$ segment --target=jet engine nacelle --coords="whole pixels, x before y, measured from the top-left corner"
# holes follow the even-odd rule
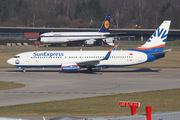
[[[107,43],[113,43],[114,38],[112,37],[110,37],[103,40],[103,41]]]
[[[95,40],[94,39],[90,39],[83,42],[87,45],[93,45]]]
[[[61,65],[62,71],[78,71],[79,67],[76,63],[65,63],[67,64],[63,64]]]
[[[109,45],[114,46],[113,40],[115,39],[112,37],[110,37],[102,40]]]

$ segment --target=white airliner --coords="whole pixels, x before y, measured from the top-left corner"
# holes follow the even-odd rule
[[[165,56],[166,52],[168,52],[172,49],[166,50],[164,50],[165,45],[170,25],[171,21],[164,21],[160,26],[152,35],[147,41],[145,44],[139,47],[132,49],[124,51],[120,50],[116,50],[117,46],[116,45],[113,51],[112,48],[109,52],[105,51],[73,51],[34,51],[21,53],[16,55],[12,58],[11,58],[6,62],[8,63],[15,66],[20,69],[24,69],[30,67],[61,67],[63,72],[64,71],[77,71],[81,68],[87,68],[87,71],[90,72],[92,71],[92,68],[115,67],[119,67],[135,65],[148,62],[152,62],[157,59],[161,58]]]
[[[65,43],[76,42],[80,42],[86,45],[93,45],[95,41],[99,39],[100,40],[104,39],[105,42],[110,45],[114,45],[112,37],[107,38],[106,34],[107,35],[110,34],[109,31],[110,19],[111,15],[109,14],[107,14],[107,15],[100,30],[97,32],[50,32],[44,33],[39,36],[37,40],[44,43],[52,43],[50,44],[59,43]]]

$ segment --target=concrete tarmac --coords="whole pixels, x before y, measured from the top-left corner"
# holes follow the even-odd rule
[[[159,90],[166,89],[179,88],[180,84],[180,68],[150,68],[152,69],[146,68],[113,68],[96,71],[93,73],[89,74],[84,71],[82,71],[75,73],[65,73],[58,69],[44,69],[46,70],[38,69],[28,69],[26,73],[23,73],[22,70],[18,70],[14,68],[5,68],[0,70],[0,81],[6,81],[20,83],[24,84],[25,86],[21,88],[5,90],[0,90],[0,106],[5,106],[21,104],[41,102],[49,101],[70,99],[90,97],[104,95],[108,95],[120,93],[131,93],[134,91],[138,92],[145,91]]]
[[[40,102],[59,100],[71,99],[80,98],[91,97],[103,95],[109,95],[119,93],[131,93],[134,91],[138,92],[147,91],[168,89],[179,88],[180,84],[180,68],[113,68],[96,71],[93,73],[89,74],[84,71],[82,71],[75,73],[65,73],[58,69],[28,69],[26,73],[23,73],[22,70],[18,70],[15,68],[2,68],[0,71],[0,81],[6,81],[20,83],[24,84],[25,86],[21,88],[12,89],[8,90],[0,90],[0,106],[5,106],[21,104]],[[37,117],[11,117],[14,118],[19,118],[33,120],[43,120],[42,115]],[[47,117],[46,115],[46,120],[55,117]]]

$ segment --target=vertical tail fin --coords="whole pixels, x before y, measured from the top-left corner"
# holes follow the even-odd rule
[[[150,52],[150,51],[154,53],[157,52],[162,52],[164,49],[168,33],[171,21],[164,21],[159,27],[152,35],[145,44],[139,47],[134,48],[133,50],[143,51],[146,52],[144,51]]]
[[[101,30],[100,28],[99,32],[109,32],[110,19],[111,15],[109,14],[107,14],[102,26],[101,25]]]

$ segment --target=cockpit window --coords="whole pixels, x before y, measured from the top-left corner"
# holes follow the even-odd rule
[[[14,56],[14,58],[20,58],[20,56]]]

